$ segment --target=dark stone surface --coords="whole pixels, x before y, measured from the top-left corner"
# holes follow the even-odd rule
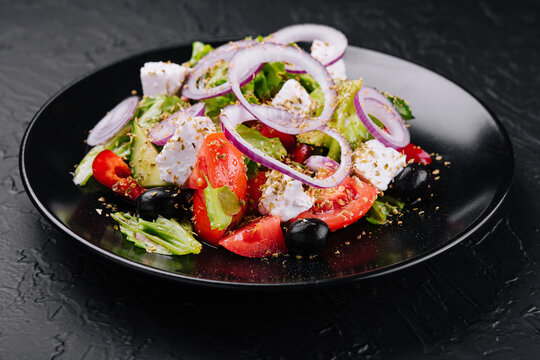
[[[0,1],[0,359],[64,359],[321,358],[419,358],[472,359],[483,357],[494,359],[537,359],[540,355],[540,250],[539,241],[540,187],[540,121],[540,6],[535,2],[417,2],[406,5],[398,1],[342,2],[282,2],[278,1],[198,2],[162,1],[158,2],[28,1]],[[191,39],[266,33],[287,24],[306,21],[332,24],[346,33],[351,43],[396,55],[428,67],[461,84],[487,104],[503,122],[511,136],[516,154],[516,176],[503,217],[488,235],[462,244],[424,264],[386,277],[342,287],[289,293],[256,293],[221,291],[181,285],[134,273],[99,258],[51,227],[38,213],[24,193],[17,166],[18,146],[28,122],[41,105],[64,85],[88,71],[138,52]]]

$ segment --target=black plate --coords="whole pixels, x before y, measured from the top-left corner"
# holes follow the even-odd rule
[[[284,257],[259,260],[239,257],[222,249],[216,250],[205,247],[201,255],[177,257],[149,254],[124,242],[119,232],[113,230],[113,223],[109,217],[101,216],[95,210],[102,207],[97,199],[103,195],[108,201],[115,198],[94,181],[83,189],[73,185],[70,173],[84,155],[86,148],[83,142],[89,130],[106,112],[135,89],[140,93],[139,68],[147,61],[166,60],[181,63],[190,57],[191,48],[188,44],[177,47],[157,50],[126,59],[90,74],[66,87],[45,104],[32,120],[22,141],[20,157],[20,169],[27,193],[44,216],[66,233],[100,254],[136,269],[187,282],[217,286],[304,286],[371,277],[395,271],[427,259],[447,249],[473,234],[490,219],[503,202],[511,182],[513,171],[513,153],[510,141],[500,122],[467,91],[433,72],[409,62],[374,51],[351,46],[344,58],[350,78],[363,76],[366,83],[408,99],[416,119],[410,122],[413,142],[444,157],[441,161],[433,160],[432,169],[440,169],[440,179],[434,182],[434,198],[409,208],[401,219],[383,227],[376,227],[363,220],[344,230],[335,232],[326,251],[313,260]]]

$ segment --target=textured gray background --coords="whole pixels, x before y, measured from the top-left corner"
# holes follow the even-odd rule
[[[540,7],[535,1],[513,2],[355,1],[233,1],[209,2],[187,1],[16,1],[0,0],[0,359],[174,359],[213,358],[253,359],[300,358],[387,358],[506,359],[511,358],[534,359],[540,357],[540,249],[539,244],[540,152]],[[426,263],[387,277],[338,288],[288,293],[242,293],[183,286],[131,272],[97,257],[51,227],[35,210],[23,190],[18,170],[18,148],[25,128],[38,108],[64,85],[87,72],[140,51],[200,38],[265,34],[287,24],[310,21],[334,25],[348,35],[350,43],[396,55],[428,67],[461,84],[487,104],[503,122],[511,136],[516,155],[516,173],[506,212],[490,233],[477,241],[464,243]]]

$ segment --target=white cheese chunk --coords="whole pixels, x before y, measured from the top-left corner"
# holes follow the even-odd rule
[[[316,59],[323,63],[327,62],[334,51],[335,48],[334,45],[319,40],[315,40],[312,44],[311,51],[311,55]],[[332,78],[335,79],[347,80],[346,70],[344,61],[341,59],[331,65],[326,67]]]
[[[170,96],[175,95],[181,87],[189,71],[187,67],[173,63],[167,62],[147,62],[140,70],[141,81],[144,95],[149,96],[164,94]]]
[[[310,209],[313,205],[313,199],[304,191],[302,183],[274,170],[267,174],[267,180],[262,190],[262,195],[259,201],[259,211],[264,215],[268,214],[278,216],[282,222],[287,221],[295,217],[301,213]]]
[[[188,117],[182,119],[173,136],[170,138],[156,158],[156,162],[160,171],[160,177],[162,180],[182,186],[191,174],[194,168],[199,150],[204,139],[207,135],[216,131],[215,126],[211,119],[203,116],[204,117]]]
[[[312,100],[305,88],[297,81],[293,79],[288,79],[283,85],[272,101],[272,105],[285,108],[294,112],[302,114],[310,114],[313,103]]]
[[[353,170],[359,177],[375,186],[382,191],[385,191],[392,180],[406,165],[406,156],[394,149],[389,147],[385,147],[382,143],[374,139],[364,143],[354,151],[353,157],[354,159]]]

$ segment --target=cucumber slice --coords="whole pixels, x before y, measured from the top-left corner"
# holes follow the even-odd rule
[[[132,134],[133,138],[131,145],[131,150],[130,165],[133,177],[138,181],[141,186],[146,187],[154,187],[167,185],[168,183],[160,179],[160,172],[156,162],[158,151],[154,145],[149,140],[146,131],[139,126],[136,121],[134,121]]]

